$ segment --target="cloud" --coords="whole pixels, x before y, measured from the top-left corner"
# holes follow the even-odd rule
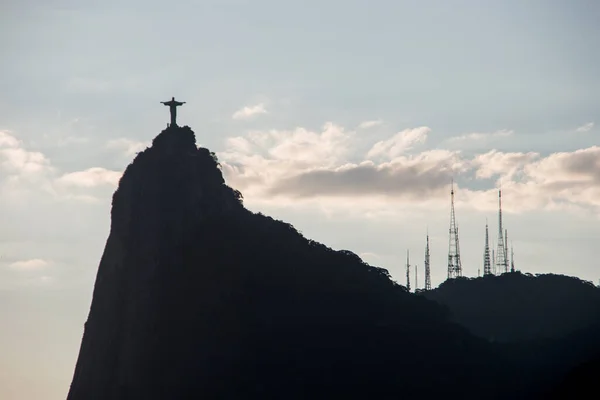
[[[49,266],[51,263],[48,261],[41,259],[31,259],[27,260],[23,260],[14,262],[9,265],[10,268],[17,270],[34,270],[43,268]]]
[[[37,175],[50,172],[52,168],[49,160],[40,152],[29,151],[25,149],[23,143],[14,136],[8,131],[0,131],[0,168],[5,176],[10,176]]]
[[[360,123],[358,127],[360,129],[368,129],[374,127],[379,126],[383,124],[383,121],[381,120],[371,120],[369,121],[365,121]]]
[[[534,152],[524,153],[515,152],[506,153],[493,150],[483,154],[477,155],[472,159],[471,163],[476,169],[476,177],[482,179],[491,178],[495,176],[514,177],[523,167],[537,159],[540,155]]]
[[[456,153],[441,151],[428,151],[414,157],[399,157],[390,162],[378,164],[371,161],[365,161],[358,164],[346,164],[333,169],[319,169],[307,171],[281,180],[271,187],[268,193],[272,195],[286,194],[295,197],[313,197],[317,196],[340,197],[386,196],[416,200],[431,196],[439,196],[446,192],[450,181],[455,173],[455,168],[461,164]]]
[[[269,165],[269,160],[288,165],[293,165],[297,168],[304,166],[314,167],[318,166],[333,165],[345,159],[349,151],[353,133],[345,130],[341,126],[328,122],[322,128],[321,132],[316,132],[301,128],[288,131],[271,130],[267,131],[251,131],[244,137],[228,138],[226,142],[227,149],[223,154],[228,160],[246,162],[252,159],[257,160],[260,156]]]
[[[122,172],[108,170],[104,168],[96,167],[80,171],[69,172],[61,174],[43,153],[28,150],[23,143],[9,131],[0,131],[0,188],[2,192],[1,200],[4,205],[13,204],[23,204],[40,199],[55,201],[72,201],[88,203],[98,203],[102,200],[97,197],[98,193],[95,188],[110,187],[117,185]]]
[[[575,132],[578,133],[584,133],[588,132],[593,129],[594,125],[595,125],[594,122],[589,122],[575,129]]]
[[[542,159],[535,163],[525,166],[527,174],[530,178],[540,182],[555,182],[568,180],[574,182],[581,182],[591,184],[600,183],[600,147],[593,146],[589,148],[577,150],[573,152],[564,152],[554,153]]]
[[[416,145],[426,142],[427,136],[431,129],[425,126],[416,128],[403,130],[392,137],[392,138],[375,143],[367,154],[368,158],[381,156],[389,158],[393,158],[403,153],[408,150],[412,149]]]
[[[254,106],[246,106],[235,112],[231,117],[236,120],[241,119],[248,119],[254,116],[261,114],[266,114],[267,111],[263,103],[261,103]]]
[[[110,149],[115,149],[121,151],[125,156],[129,157],[133,156],[137,153],[142,151],[149,146],[150,146],[150,142],[137,141],[125,138],[119,138],[107,141],[106,147]]]
[[[81,171],[73,172],[65,174],[58,178],[56,182],[60,185],[67,186],[82,187],[89,188],[106,185],[117,186],[123,172],[109,170],[104,168],[94,167]]]
[[[511,136],[515,133],[511,130],[499,130],[499,131],[488,133],[470,133],[462,135],[448,139],[448,141],[452,142],[473,141],[480,141],[492,138],[506,137]]]
[[[228,139],[226,152],[219,153],[227,183],[243,192],[247,203],[291,207],[299,207],[303,204],[334,210],[346,209],[366,215],[400,212],[408,207],[427,209],[433,207],[447,207],[451,178],[459,183],[455,186],[457,206],[483,211],[495,211],[497,206],[497,183],[501,180],[506,211],[515,213],[531,210],[562,210],[600,213],[600,161],[600,147],[596,146],[571,152],[555,153],[544,156],[536,152],[504,152],[493,150],[467,157],[458,151],[439,149],[427,149],[417,153],[406,154],[416,143],[423,143],[430,129],[426,127],[407,129],[372,146],[362,157],[354,133],[332,123],[327,123],[319,133],[300,128],[290,131],[250,132],[243,136]]]

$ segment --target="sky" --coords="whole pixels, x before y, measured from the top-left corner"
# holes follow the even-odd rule
[[[199,144],[217,153],[227,183],[244,194],[246,207],[292,223],[304,235],[336,249],[352,250],[370,264],[385,268],[403,285],[407,249],[419,270],[419,287],[423,286],[423,264],[426,233],[431,238],[431,274],[434,287],[446,279],[451,180],[455,182],[457,219],[464,276],[476,276],[483,263],[485,224],[489,224],[491,247],[497,244],[497,189],[502,186],[504,219],[517,268],[523,272],[567,274],[598,283],[600,276],[597,260],[600,231],[600,52],[600,3],[592,0],[477,1],[323,0],[115,1],[1,0],[0,5],[0,315],[0,398],[10,400],[65,399],[71,379],[90,304],[95,275],[110,227],[110,200],[123,170],[169,122],[168,109],[159,103],[173,97],[187,103],[178,109],[178,123],[193,127]]]

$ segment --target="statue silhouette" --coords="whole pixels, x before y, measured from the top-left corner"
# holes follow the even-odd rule
[[[174,99],[174,96],[170,101],[164,102],[160,102],[163,104],[167,106],[169,106],[170,110],[171,122],[171,126],[177,127],[176,119],[177,111],[176,107],[180,106],[186,103],[187,102],[179,102]]]

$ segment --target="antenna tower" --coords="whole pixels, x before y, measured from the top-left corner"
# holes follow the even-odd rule
[[[495,276],[497,273],[496,268],[496,264],[494,263],[492,266],[492,272]],[[496,250],[492,249],[492,260],[496,259],[495,258],[495,251]]]
[[[409,254],[409,250],[407,250],[407,255],[406,270],[407,288],[409,292],[411,291],[410,282],[410,273]]]
[[[431,290],[430,268],[430,257],[429,240],[429,236],[427,233],[427,240],[425,254],[425,290]]]
[[[416,292],[418,288],[418,265],[415,264],[414,266],[415,272],[415,288],[414,286],[415,292]]]
[[[502,219],[502,211],[501,192],[501,188],[498,193],[499,205],[499,222],[498,241],[496,255],[496,270],[498,274],[502,274],[503,272],[507,272],[508,268],[507,261],[507,257],[505,238],[503,234]]]
[[[489,240],[488,225],[486,220],[485,235],[484,260],[484,273],[483,271],[484,276],[486,276],[492,274],[490,255]]]
[[[458,230],[456,223],[454,204],[454,193],[453,182],[452,180],[451,195],[451,210],[449,234],[449,243],[448,266],[448,279],[454,278],[462,276],[462,269],[460,257]]]
[[[505,243],[505,265],[505,272],[507,272],[509,271],[509,267],[508,248],[508,244],[507,233],[507,229],[505,229],[504,243]]]
[[[511,262],[511,273],[513,273],[515,272],[514,259],[514,253],[512,245],[512,242],[511,245],[511,259],[510,264]]]

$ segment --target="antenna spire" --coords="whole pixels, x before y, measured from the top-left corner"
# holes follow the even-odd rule
[[[456,222],[454,203],[454,186],[452,178],[451,187],[451,213],[450,217],[449,240],[448,267],[448,279],[450,279],[462,276],[462,267],[460,257],[458,229]]]
[[[407,250],[407,254],[406,269],[407,291],[408,289],[409,293],[411,291],[410,280],[410,271],[409,254],[409,250]]]
[[[415,284],[414,290],[415,288],[415,293],[417,292],[418,288],[418,265],[415,264],[414,266],[415,272]]]
[[[485,234],[484,259],[484,263],[483,274],[485,276],[492,274],[490,255],[488,226],[487,219],[486,217]]]
[[[507,272],[508,268],[506,247],[505,236],[506,231],[503,231],[502,218],[502,192],[501,187],[498,192],[498,203],[499,207],[498,218],[498,240],[495,263],[496,265],[496,273],[501,274]]]
[[[430,253],[429,240],[429,236],[427,232],[426,246],[425,255],[425,290],[431,290],[430,265]]]
[[[511,262],[510,260],[511,266],[511,273],[513,273],[515,272],[514,259],[514,253],[512,243],[511,241]]]

